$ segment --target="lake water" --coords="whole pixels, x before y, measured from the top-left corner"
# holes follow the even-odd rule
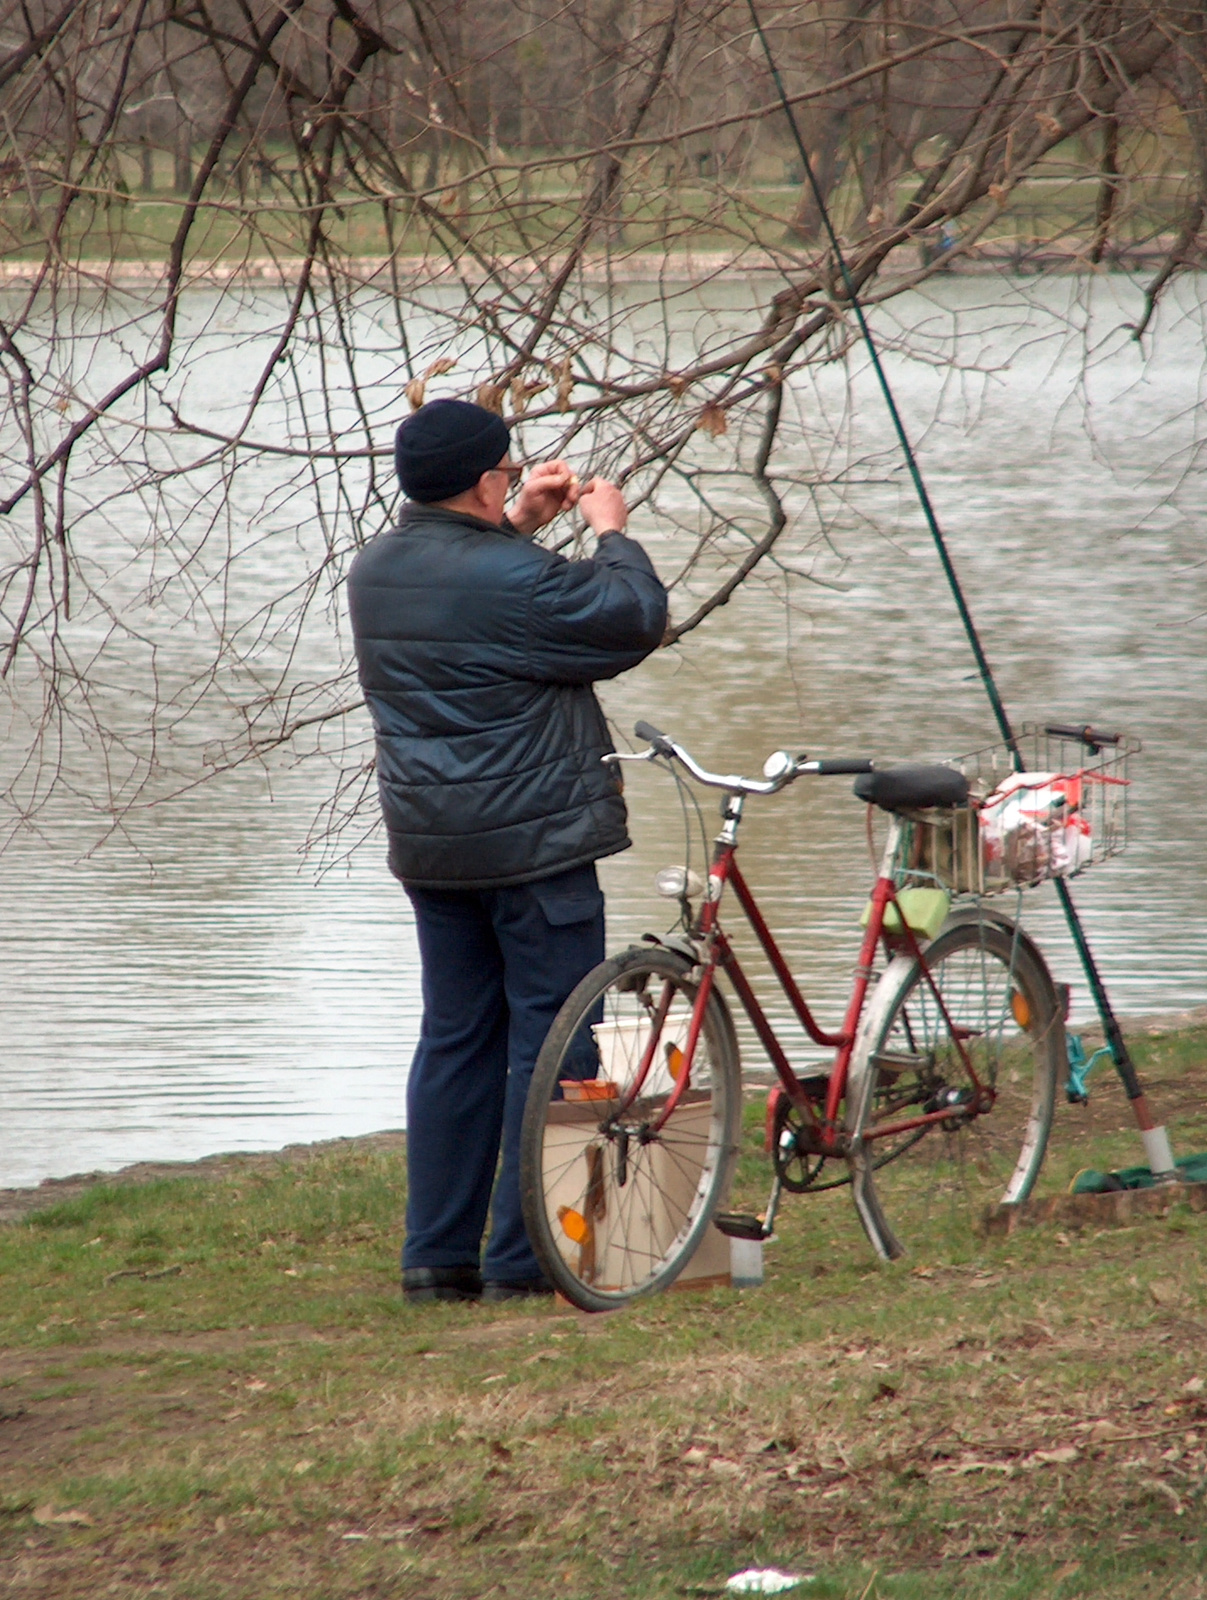
[[[952,278],[877,315],[887,341],[903,326],[932,345],[933,365],[887,357],[891,376],[1007,704],[1016,719],[1092,720],[1139,736],[1129,851],[1080,878],[1074,892],[1120,1013],[1172,1010],[1207,1001],[1207,667],[1207,487],[1200,442],[1204,374],[1201,278],[1182,279],[1146,352],[1116,330],[1137,310],[1139,288],[1125,278],[1042,283]],[[405,1075],[418,1026],[418,964],[406,899],[385,871],[381,839],[370,835],[342,865],[319,876],[302,849],[332,778],[327,764],[246,768],[131,816],[128,831],[99,845],[104,824],[84,801],[60,800],[0,855],[0,1186],[129,1162],[278,1146],[402,1125]],[[838,589],[770,570],[699,632],[603,691],[620,734],[642,715],[670,731],[713,768],[753,770],[778,745],[823,754],[945,758],[994,740],[994,728],[927,535],[900,469],[882,470],[888,427],[869,373],[857,362],[849,387],[838,372],[799,389],[800,434],[787,429],[778,464],[815,467],[820,415],[850,410],[844,464],[873,463],[841,502],[787,494],[805,532],[819,513],[829,540],[806,557]],[[844,780],[806,782],[747,811],[744,865],[823,1019],[836,1015],[849,979],[868,871],[862,812]],[[683,857],[683,821],[672,785],[652,768],[625,769],[635,848],[603,865],[612,948],[670,920],[650,883],[657,867]],[[1027,895],[1028,917],[1058,977],[1074,982],[1074,1015],[1087,1015],[1084,985],[1049,890]],[[681,534],[637,517],[633,527],[664,571],[674,570]],[[690,326],[739,313],[754,291],[741,282],[718,288]],[[98,753],[83,738],[70,754],[81,790],[94,793]],[[29,703],[8,708],[11,762]],[[964,371],[948,364],[953,329]],[[702,796],[711,833],[716,797]]]

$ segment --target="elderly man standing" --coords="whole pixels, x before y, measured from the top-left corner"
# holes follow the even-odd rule
[[[529,1077],[546,1032],[567,994],[604,953],[603,899],[593,863],[629,845],[617,769],[600,760],[612,747],[591,684],[634,666],[659,644],[666,620],[666,593],[642,547],[624,535],[628,512],[618,488],[598,478],[583,487],[561,460],[534,467],[506,516],[507,491],[523,472],[509,460],[510,429],[499,415],[469,403],[442,399],[419,408],[396,432],[395,461],[407,502],[398,525],[375,538],[353,561],[347,584],[361,683],[376,731],[378,785],[389,842],[388,862],[413,903],[421,955],[424,1015],[407,1089],[408,1204],[401,1279],[407,1300],[504,1299],[549,1292],[524,1231],[518,1183],[520,1130]],[[574,562],[531,542],[531,535],[575,504],[598,538],[594,555]],[[479,1255],[489,1209],[492,1228],[483,1259]]]

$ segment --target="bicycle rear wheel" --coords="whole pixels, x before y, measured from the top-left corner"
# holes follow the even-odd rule
[[[535,1067],[525,1110],[521,1147],[521,1192],[528,1236],[548,1278],[572,1303],[589,1312],[612,1309],[667,1287],[692,1257],[726,1191],[736,1152],[740,1113],[740,1081],[736,1035],[725,1003],[715,989],[709,998],[686,1092],[660,1131],[654,1127],[676,1082],[697,993],[688,959],[662,947],[633,948],[595,968],[570,995],[554,1022]],[[651,1062],[636,1098],[628,1099],[647,1056]]]
[[[1064,1064],[1063,1022],[1052,979],[1035,945],[1014,924],[984,912],[952,920],[924,952],[926,969],[911,955],[892,959],[870,999],[853,1054],[847,1104],[854,1200],[865,1230],[876,1252],[887,1261],[905,1253],[898,1234],[953,1242],[993,1204],[1021,1202],[1030,1193],[1042,1164],[1052,1120],[1056,1085]],[[950,1117],[922,1128],[884,1135],[887,1126],[950,1107]],[[991,1107],[978,1106],[976,1083],[993,1094]]]

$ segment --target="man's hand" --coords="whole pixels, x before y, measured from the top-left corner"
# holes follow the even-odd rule
[[[578,479],[565,461],[556,460],[536,465],[526,479],[508,516],[513,528],[529,537],[548,524],[560,513],[573,507],[579,500]]]
[[[586,521],[597,535],[610,531],[623,531],[627,523],[627,508],[620,490],[609,481],[597,477],[592,479],[578,491],[578,506]]]

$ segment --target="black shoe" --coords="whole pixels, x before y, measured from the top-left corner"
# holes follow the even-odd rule
[[[543,1298],[551,1296],[554,1292],[553,1286],[543,1278],[515,1281],[486,1281],[482,1289],[481,1298],[484,1303],[496,1303],[518,1299]]]
[[[410,1303],[442,1301],[476,1301],[482,1296],[483,1288],[481,1273],[477,1267],[464,1266],[433,1268],[403,1268],[402,1273],[402,1290],[404,1300]]]

